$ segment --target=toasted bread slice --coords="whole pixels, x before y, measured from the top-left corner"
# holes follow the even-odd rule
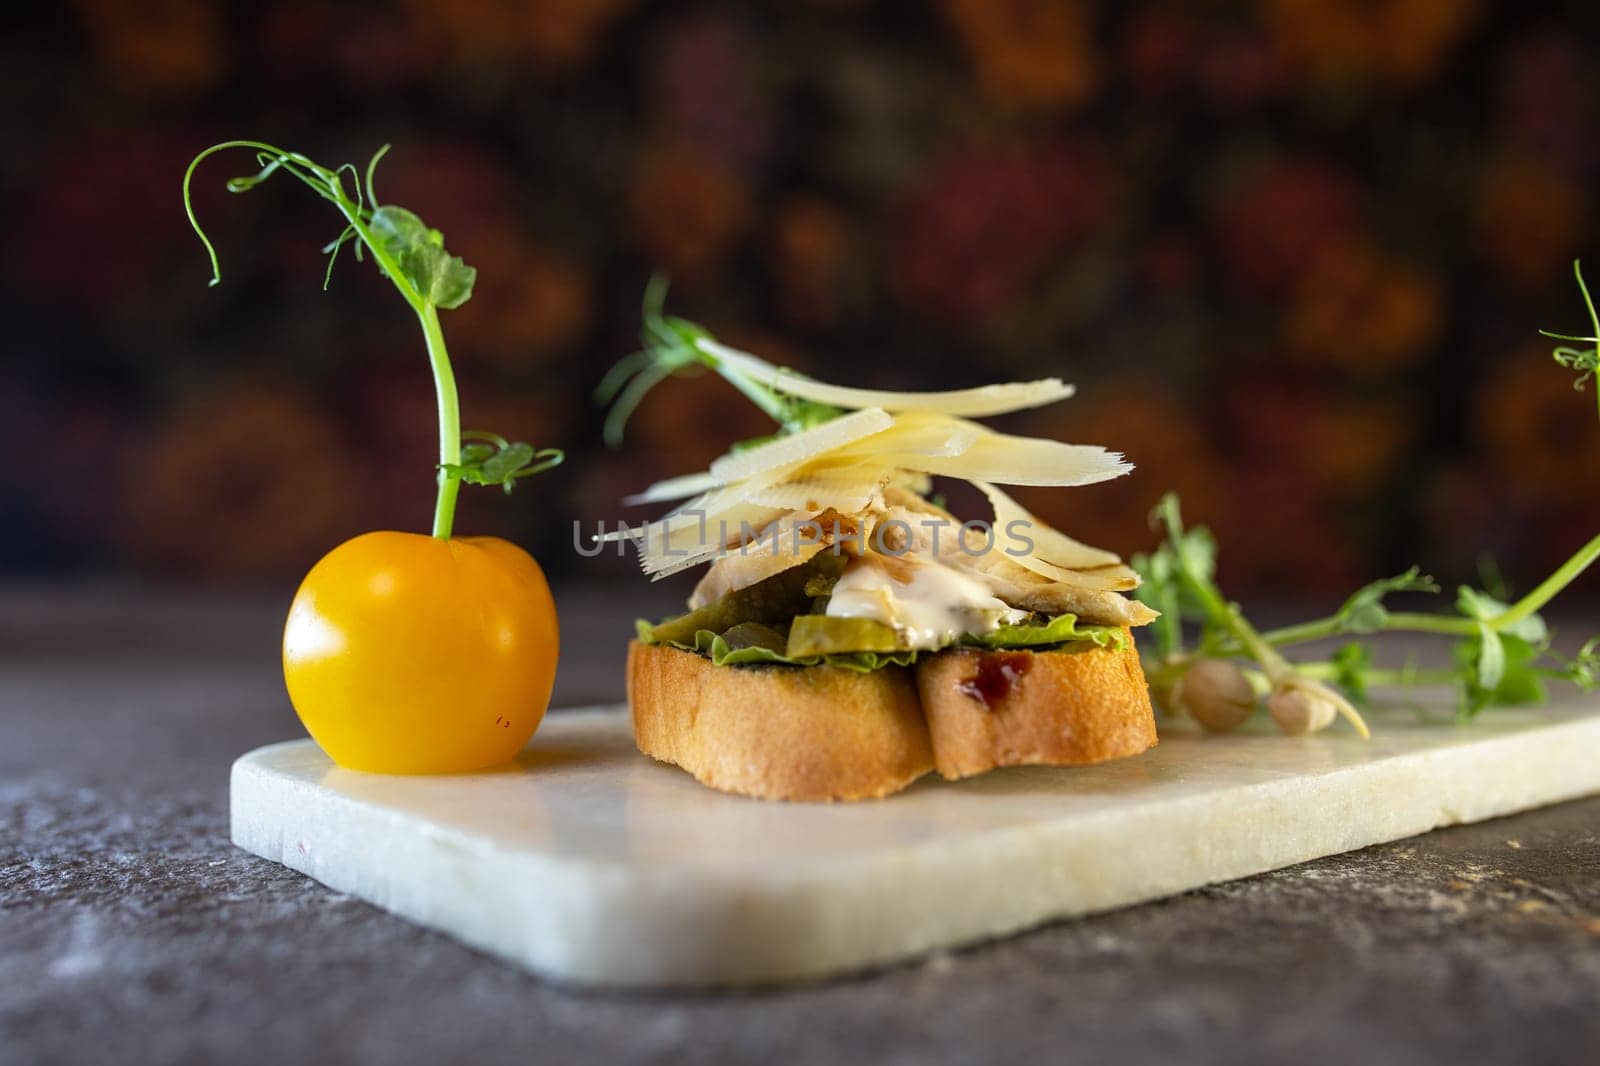
[[[768,799],[817,801],[877,798],[897,791],[933,769],[932,749],[910,668],[887,667],[864,674],[833,667],[719,666],[694,652],[633,641],[629,648],[627,686],[636,743],[644,754],[682,767],[711,788]]]
[[[1147,683],[1130,635],[1122,652],[1087,646],[1051,651],[952,649],[922,660],[914,667],[922,708],[927,721],[939,773],[950,780],[970,776],[998,767],[1031,764],[1072,765],[1093,763],[1138,754],[1158,743]]]
[[[811,801],[878,798],[896,792],[934,768],[952,780],[1002,766],[1034,764],[1086,764],[1137,754],[1156,744],[1154,718],[1142,669],[1131,643],[1121,652],[1091,647],[1043,652],[954,649],[923,658],[914,668],[888,667],[865,675],[832,667],[718,666],[694,652],[633,642],[629,648],[627,687],[636,742],[643,754],[682,767],[711,788],[768,799]]]

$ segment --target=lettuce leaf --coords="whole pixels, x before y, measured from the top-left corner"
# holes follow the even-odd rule
[[[710,629],[698,628],[691,644],[681,640],[679,627],[656,626],[642,619],[636,622],[637,637],[646,644],[665,644],[707,656],[717,665],[742,665],[771,664],[801,666],[828,665],[865,673],[890,665],[909,666],[917,661],[918,651],[872,651],[793,657],[771,644],[741,642],[736,645]],[[989,634],[963,637],[962,644],[989,649],[1041,649],[1081,643],[1117,651],[1124,650],[1129,644],[1120,627],[1078,623],[1075,615],[1065,614],[1052,617],[1034,616],[1024,623],[1002,626]],[[657,629],[667,628],[668,637],[657,636]]]
[[[1052,617],[1034,615],[1027,622],[1011,625],[1003,625],[988,634],[966,636],[962,642],[990,649],[1013,648],[1028,648],[1082,642],[1091,642],[1099,647],[1119,651],[1124,650],[1128,644],[1127,638],[1120,627],[1094,624],[1079,624],[1076,615],[1063,614]]]
[[[829,665],[865,674],[890,665],[909,666],[915,663],[918,653],[914,651],[836,653],[816,656],[790,657],[778,650],[757,644],[735,647],[721,635],[706,629],[697,629],[692,646],[677,640],[656,640],[653,625],[645,620],[637,620],[636,629],[640,640],[647,644],[665,644],[707,656],[717,665],[745,665],[768,664],[801,666]]]

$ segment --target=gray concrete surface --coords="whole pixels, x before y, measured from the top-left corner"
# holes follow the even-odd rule
[[[270,1063],[791,1062],[810,1063],[1129,1062],[1572,1063],[1600,1061],[1600,798],[1432,834],[836,983],[750,994],[599,995],[556,988],[229,846],[226,827],[227,766],[240,751],[299,732],[281,691],[273,647],[281,606],[271,600],[217,600],[99,587],[0,591],[0,1063]],[[566,704],[611,698],[620,680],[603,636],[616,622],[604,596],[570,593],[561,599],[569,647],[557,698]]]

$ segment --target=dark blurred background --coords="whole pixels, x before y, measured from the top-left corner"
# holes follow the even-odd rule
[[[658,477],[693,470],[765,421],[715,377],[671,380],[645,402],[620,453],[603,448],[591,391],[606,368],[635,345],[642,285],[656,268],[674,277],[672,307],[759,354],[847,384],[936,388],[1056,374],[1080,384],[1077,399],[1007,420],[1006,428],[1125,450],[1140,468],[1120,483],[1020,496],[1078,536],[1128,553],[1151,545],[1145,513],[1165,488],[1219,532],[1227,586],[1241,593],[1323,597],[1417,561],[1443,578],[1470,578],[1485,552],[1524,587],[1600,527],[1600,424],[1535,330],[1588,331],[1569,264],[1587,254],[1600,281],[1600,44],[1590,0],[1555,6],[1439,0],[1326,0],[1096,5],[1059,0],[792,0],[788,3],[478,0],[387,4],[81,0],[11,14],[0,50],[4,206],[0,287],[8,334],[0,359],[0,566],[12,575],[122,575],[283,591],[338,540],[370,528],[427,529],[436,434],[430,381],[415,319],[370,268],[345,257],[325,294],[320,246],[341,229],[329,207],[288,180],[229,197],[223,180],[254,169],[244,152],[200,171],[197,206],[223,257],[219,289],[182,214],[178,180],[196,150],[234,136],[269,140],[334,165],[395,145],[377,176],[380,198],[415,209],[480,273],[475,299],[443,320],[461,382],[465,424],[567,449],[568,465],[506,497],[469,488],[457,530],[506,534],[531,548],[558,580],[624,574],[631,562],[575,556],[571,522],[620,518],[619,498]]]

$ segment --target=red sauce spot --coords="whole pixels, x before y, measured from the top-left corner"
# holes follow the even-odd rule
[[[1027,671],[1031,658],[1027,652],[996,652],[982,654],[979,659],[978,671],[975,677],[959,682],[958,689],[963,694],[981,701],[988,711],[1008,695],[1016,683]]]

